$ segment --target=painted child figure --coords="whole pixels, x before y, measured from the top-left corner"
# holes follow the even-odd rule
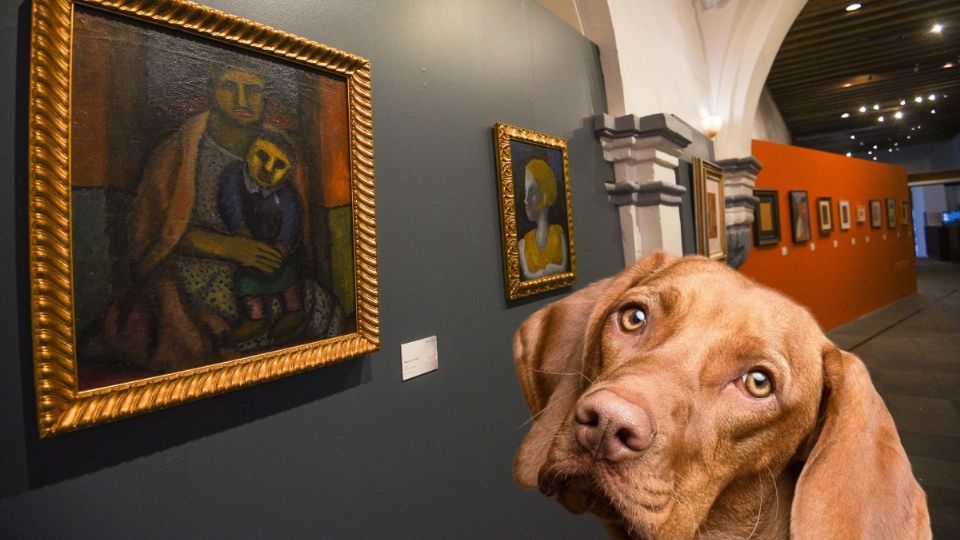
[[[238,265],[234,279],[236,292],[240,299],[246,319],[230,333],[231,342],[239,343],[268,331],[271,338],[282,337],[301,325],[305,316],[300,287],[300,259],[297,252],[301,231],[301,203],[296,190],[289,180],[295,165],[293,148],[284,135],[277,131],[265,130],[254,139],[248,150],[245,161],[236,161],[225,167],[219,178],[218,203],[220,216],[230,234],[239,234],[245,229],[254,239],[269,245],[280,255],[280,261],[264,261],[260,268]],[[271,324],[269,314],[274,297],[279,298],[283,313]]]

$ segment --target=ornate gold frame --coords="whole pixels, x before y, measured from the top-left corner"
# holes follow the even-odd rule
[[[572,205],[567,144],[564,139],[514,126],[499,123],[495,125],[494,136],[499,196],[506,294],[510,301],[555,289],[573,285],[576,280],[576,260],[574,248],[573,212]],[[529,280],[521,279],[519,248],[519,243],[515,213],[517,201],[515,201],[512,153],[510,146],[511,139],[558,150],[562,153],[564,194],[566,204],[567,245],[570,271]]]
[[[183,0],[33,0],[32,15],[29,128],[29,242],[35,378],[39,432],[44,437],[239,388],[377,350],[380,332],[377,275],[370,63],[366,59]],[[355,263],[357,331],[343,336],[154,377],[83,391],[78,390],[74,320],[73,264],[71,246],[71,104],[70,99],[74,9],[77,4],[183,31],[343,76],[347,79]]]

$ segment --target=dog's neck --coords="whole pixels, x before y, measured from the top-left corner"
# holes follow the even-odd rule
[[[700,527],[696,538],[704,540],[749,539],[753,540],[784,539],[789,537],[790,510],[795,484],[794,475],[788,470],[779,475],[774,484],[770,475],[744,479],[730,485],[719,495],[706,520]]]

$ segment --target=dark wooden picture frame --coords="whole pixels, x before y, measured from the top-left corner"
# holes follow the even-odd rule
[[[775,245],[780,242],[780,222],[778,196],[778,191],[774,190],[754,190],[754,194],[759,200],[754,212],[754,235],[755,245],[759,247]]]
[[[811,229],[808,196],[807,191],[802,190],[788,191],[790,208],[792,239],[794,243],[802,243],[811,240]]]
[[[820,197],[817,199],[818,217],[818,227],[819,233],[823,235],[828,234],[834,230],[832,207],[832,199],[829,197]]]
[[[878,229],[882,227],[883,221],[882,200],[869,200],[870,212],[870,224],[871,228]]]

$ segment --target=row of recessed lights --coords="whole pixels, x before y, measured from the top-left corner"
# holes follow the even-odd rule
[[[935,22],[931,28],[929,32],[939,34],[943,32],[944,26],[940,22]],[[857,11],[862,7],[862,3],[851,3],[846,6],[845,11],[850,12]]]
[[[895,119],[900,119],[904,117],[902,111],[896,111],[893,115]],[[936,94],[930,94],[926,99],[931,102],[935,102],[937,98]],[[913,101],[919,104],[924,101],[924,96],[916,96]],[[865,113],[869,110],[867,106],[864,105],[859,107],[858,111],[861,113]],[[852,115],[848,112],[841,113],[841,118],[846,119]],[[902,98],[899,102],[899,106],[906,106],[907,101]],[[874,104],[871,109],[877,111],[880,109],[880,104]],[[883,114],[876,119],[880,122],[884,122],[885,118]],[[936,109],[931,109],[930,114],[936,114]],[[942,97],[947,97],[947,95],[943,93]]]

